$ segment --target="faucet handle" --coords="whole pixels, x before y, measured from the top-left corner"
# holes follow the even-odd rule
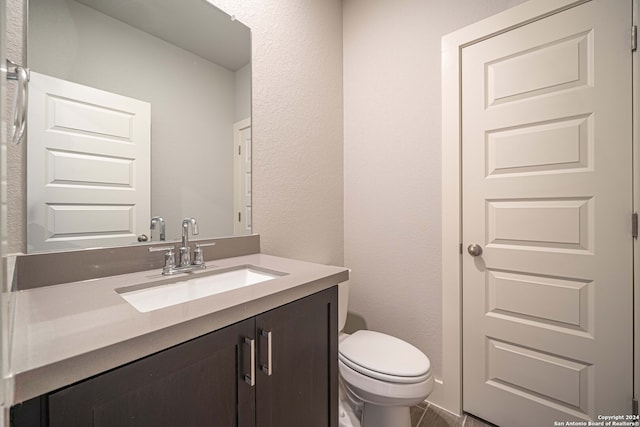
[[[192,264],[198,266],[205,266],[205,262],[204,260],[202,247],[213,246],[217,243],[216,242],[212,242],[210,243],[195,243],[194,255],[194,259]]]
[[[204,265],[203,253],[202,249],[199,244],[195,243],[195,248],[193,253],[194,259],[192,263],[192,264],[197,266],[202,265]]]
[[[215,246],[216,244],[216,242],[210,242],[208,243],[195,243],[197,247],[204,247]]]
[[[149,252],[165,251],[165,264],[163,268],[163,274],[170,274],[175,268],[175,261],[174,246],[166,246],[164,247],[150,247]]]
[[[171,246],[164,246],[162,247],[149,247],[149,252],[168,251],[173,251],[175,247]]]

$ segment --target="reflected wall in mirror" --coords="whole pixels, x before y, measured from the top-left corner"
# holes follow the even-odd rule
[[[201,239],[250,233],[250,111],[251,99],[250,30],[204,0],[29,0],[28,21],[28,65],[32,71],[64,86],[81,89],[78,99],[63,91],[41,99],[41,106],[30,107],[27,158],[27,252],[136,243],[138,235],[145,235],[155,241],[160,238],[159,226],[150,229],[152,217],[163,217],[168,241],[180,238],[182,218],[197,218]],[[141,125],[129,118],[127,108],[102,103],[84,92],[92,90],[149,105],[150,123]],[[142,127],[148,132],[150,148],[134,156],[105,150],[102,146],[126,146],[138,141],[131,136]],[[143,189],[145,177],[136,177],[136,173],[146,170],[144,164],[149,164],[150,192],[142,195],[150,207],[144,208],[145,202],[118,201],[112,190],[128,193],[132,188]],[[53,135],[53,140],[38,141],[40,134]],[[59,195],[71,189],[78,196]],[[31,112],[43,111],[33,118]]]

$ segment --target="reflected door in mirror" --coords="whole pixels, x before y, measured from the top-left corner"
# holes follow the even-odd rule
[[[234,205],[237,216],[234,223],[234,235],[240,235],[251,234],[252,226],[252,198],[251,187],[252,179],[251,160],[252,146],[251,123],[251,119],[246,119],[234,124],[234,145],[235,149],[234,164]]]
[[[29,251],[97,247],[130,244],[139,232],[146,232],[150,213],[150,104],[134,99],[37,73],[31,72],[31,80],[27,159],[29,165],[27,238]]]

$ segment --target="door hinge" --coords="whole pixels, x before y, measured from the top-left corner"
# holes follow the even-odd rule
[[[634,398],[632,401],[632,414],[635,415],[639,415],[638,408],[638,400]]]
[[[241,155],[241,145],[238,145],[238,155]]]
[[[238,212],[238,222],[241,222],[241,212]]]
[[[462,254],[463,252],[463,245],[461,242],[459,245],[459,253]]]
[[[637,26],[633,25],[631,29],[631,48],[632,52],[635,52],[637,49]]]
[[[632,215],[632,236],[634,239],[638,239],[638,213],[635,213],[635,211]]]

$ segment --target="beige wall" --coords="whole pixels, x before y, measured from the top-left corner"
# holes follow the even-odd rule
[[[262,250],[266,253],[317,262],[343,265],[343,161],[342,58],[342,5],[340,0],[242,0],[210,0],[216,5],[252,28],[252,71],[253,195],[254,231],[261,235]]]
[[[440,39],[445,34],[522,2],[518,0],[343,0],[344,63],[345,265],[352,268],[351,311],[363,317],[368,328],[390,333],[407,340],[428,354],[437,378],[441,376],[442,360],[441,223],[441,157]]]

